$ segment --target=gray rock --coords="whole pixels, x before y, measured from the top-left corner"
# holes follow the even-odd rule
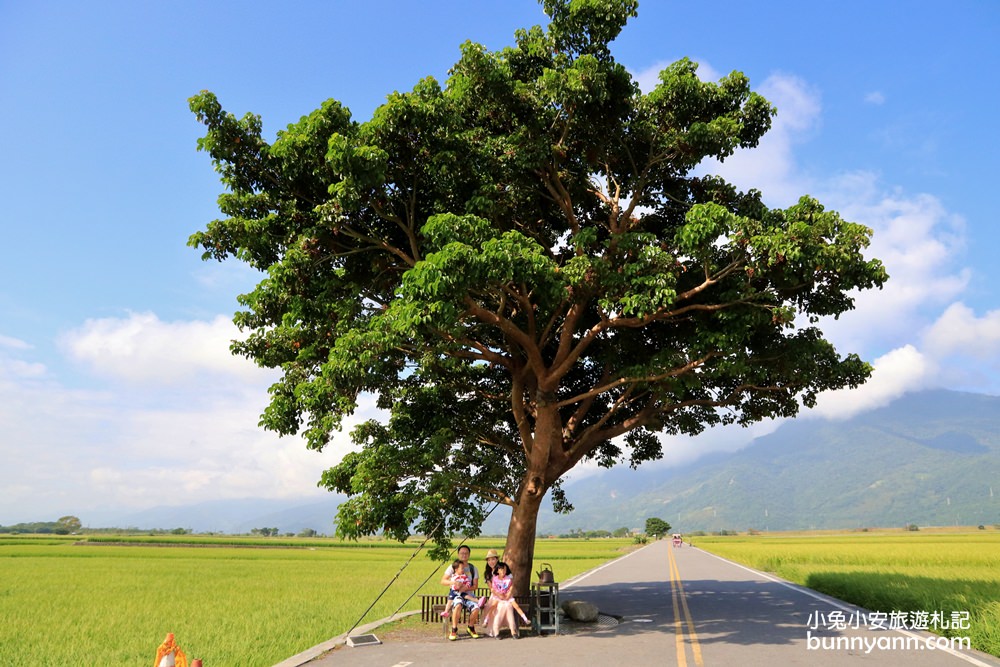
[[[592,603],[579,600],[566,600],[560,605],[561,609],[565,612],[566,616],[575,621],[582,622],[594,622],[598,620],[599,611],[598,607]]]

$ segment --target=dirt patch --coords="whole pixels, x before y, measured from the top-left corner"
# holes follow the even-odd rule
[[[428,642],[446,642],[447,639],[444,634],[442,622],[423,622],[418,614],[397,621],[385,624],[373,631],[383,642],[390,641],[397,643]]]

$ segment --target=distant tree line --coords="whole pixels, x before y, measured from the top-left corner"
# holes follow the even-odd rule
[[[17,533],[50,534],[66,535],[79,532],[82,527],[80,519],[74,516],[64,516],[55,521],[49,522],[36,522],[20,523],[9,526],[0,526],[0,533]]]
[[[0,525],[0,533],[11,534],[27,533],[36,534],[69,534],[70,531],[66,530],[56,522],[31,522],[27,523],[20,523],[8,526]]]
[[[6,526],[0,524],[0,534],[45,534],[66,535],[79,533],[84,529],[78,517],[68,516],[52,522],[24,522]],[[192,529],[179,527],[170,529],[158,528],[140,528],[133,526],[129,527],[120,527],[86,528],[86,533],[93,535],[190,535],[195,533]],[[253,528],[249,534],[254,536],[275,537],[282,535],[277,527]],[[296,536],[308,538],[326,536],[311,528],[307,528],[300,531]],[[196,533],[202,535],[224,535],[224,532],[209,531]],[[284,532],[284,537],[295,537],[296,533]]]
[[[621,527],[613,531],[603,530],[585,530],[581,528],[577,528],[565,533],[556,536],[562,538],[589,539],[618,537],[628,537],[632,532],[631,528]],[[548,537],[548,535],[538,535],[541,537]]]

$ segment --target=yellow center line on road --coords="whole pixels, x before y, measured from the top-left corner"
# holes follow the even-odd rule
[[[673,552],[672,546],[669,553],[670,578],[675,625],[675,632],[678,662],[679,667],[687,667],[685,646],[686,642],[680,608],[682,608],[687,627],[687,638],[690,642],[696,667],[704,667],[700,646],[692,617],[684,593],[682,581]]]
[[[684,642],[683,623],[679,608],[677,587],[678,583],[674,577],[674,559],[671,552],[669,559],[670,563],[670,579],[672,594],[677,660],[679,667],[686,667],[687,663]]]

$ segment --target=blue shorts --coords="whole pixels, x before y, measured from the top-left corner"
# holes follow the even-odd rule
[[[463,606],[470,612],[478,609],[478,600],[474,598],[462,597],[456,600],[456,604]]]
[[[453,602],[454,606],[460,606],[464,607],[470,612],[477,608],[478,608],[478,600],[474,597],[465,597],[472,594],[469,592],[460,593],[450,589],[448,596],[448,600]]]

